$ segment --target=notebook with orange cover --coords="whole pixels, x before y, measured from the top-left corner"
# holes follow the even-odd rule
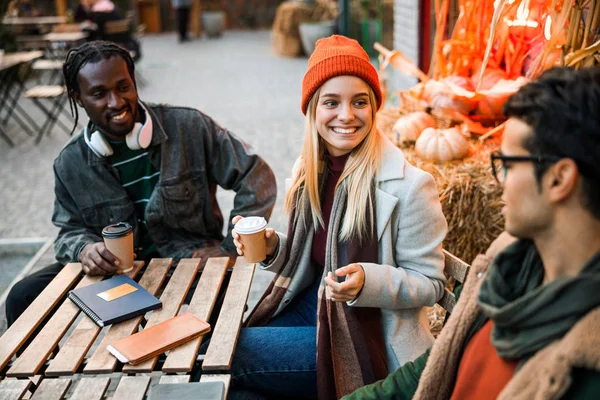
[[[210,331],[210,324],[191,313],[186,312],[129,336],[119,340],[107,346],[107,350],[123,363],[128,363],[134,365],[138,364],[163,353]]]

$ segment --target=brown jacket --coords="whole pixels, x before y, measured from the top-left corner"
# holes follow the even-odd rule
[[[520,368],[501,393],[499,399],[523,400],[560,399],[567,391],[571,383],[571,369],[578,368],[600,371],[600,306],[584,317],[560,340],[539,351]],[[414,399],[434,400],[450,398],[455,384],[457,370],[469,331],[479,313],[477,298],[481,284],[494,256],[514,239],[503,233],[484,255],[478,255],[473,263],[459,300],[450,318],[434,344],[421,377]]]

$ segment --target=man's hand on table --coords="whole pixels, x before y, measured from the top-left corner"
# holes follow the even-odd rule
[[[99,242],[86,245],[81,252],[79,258],[82,265],[82,268],[85,274],[94,275],[104,275],[121,274],[122,270],[118,266],[120,262],[117,257],[107,250],[103,242]]]

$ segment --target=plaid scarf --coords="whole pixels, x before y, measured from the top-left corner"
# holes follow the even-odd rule
[[[381,310],[376,308],[349,307],[346,303],[327,300],[325,294],[325,286],[322,282],[318,294],[317,353],[317,378],[318,394],[320,399],[333,399],[341,397],[367,384],[372,383],[387,376],[386,352],[381,319]],[[293,208],[288,227],[287,258],[284,265],[268,287],[263,297],[246,322],[246,326],[257,326],[266,325],[271,319],[281,303],[294,276],[305,272],[303,268],[312,268],[310,264],[298,269],[300,257],[307,245],[308,228],[312,227],[309,204],[305,202],[302,220],[295,217],[297,207]],[[378,248],[374,227],[366,243],[361,244],[352,240],[338,244],[339,231],[347,200],[346,184],[342,182],[339,186],[335,196],[328,230],[325,263],[323,277],[341,267],[355,262],[378,262]]]

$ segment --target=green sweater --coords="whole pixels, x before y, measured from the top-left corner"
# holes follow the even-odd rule
[[[107,159],[118,172],[121,185],[123,186],[134,205],[139,228],[139,243],[135,243],[135,250],[137,259],[146,259],[156,248],[149,235],[145,219],[145,210],[155,186],[159,179],[160,171],[156,169],[149,159],[147,149],[132,150],[127,147],[125,141],[117,142],[110,141],[114,154]]]

